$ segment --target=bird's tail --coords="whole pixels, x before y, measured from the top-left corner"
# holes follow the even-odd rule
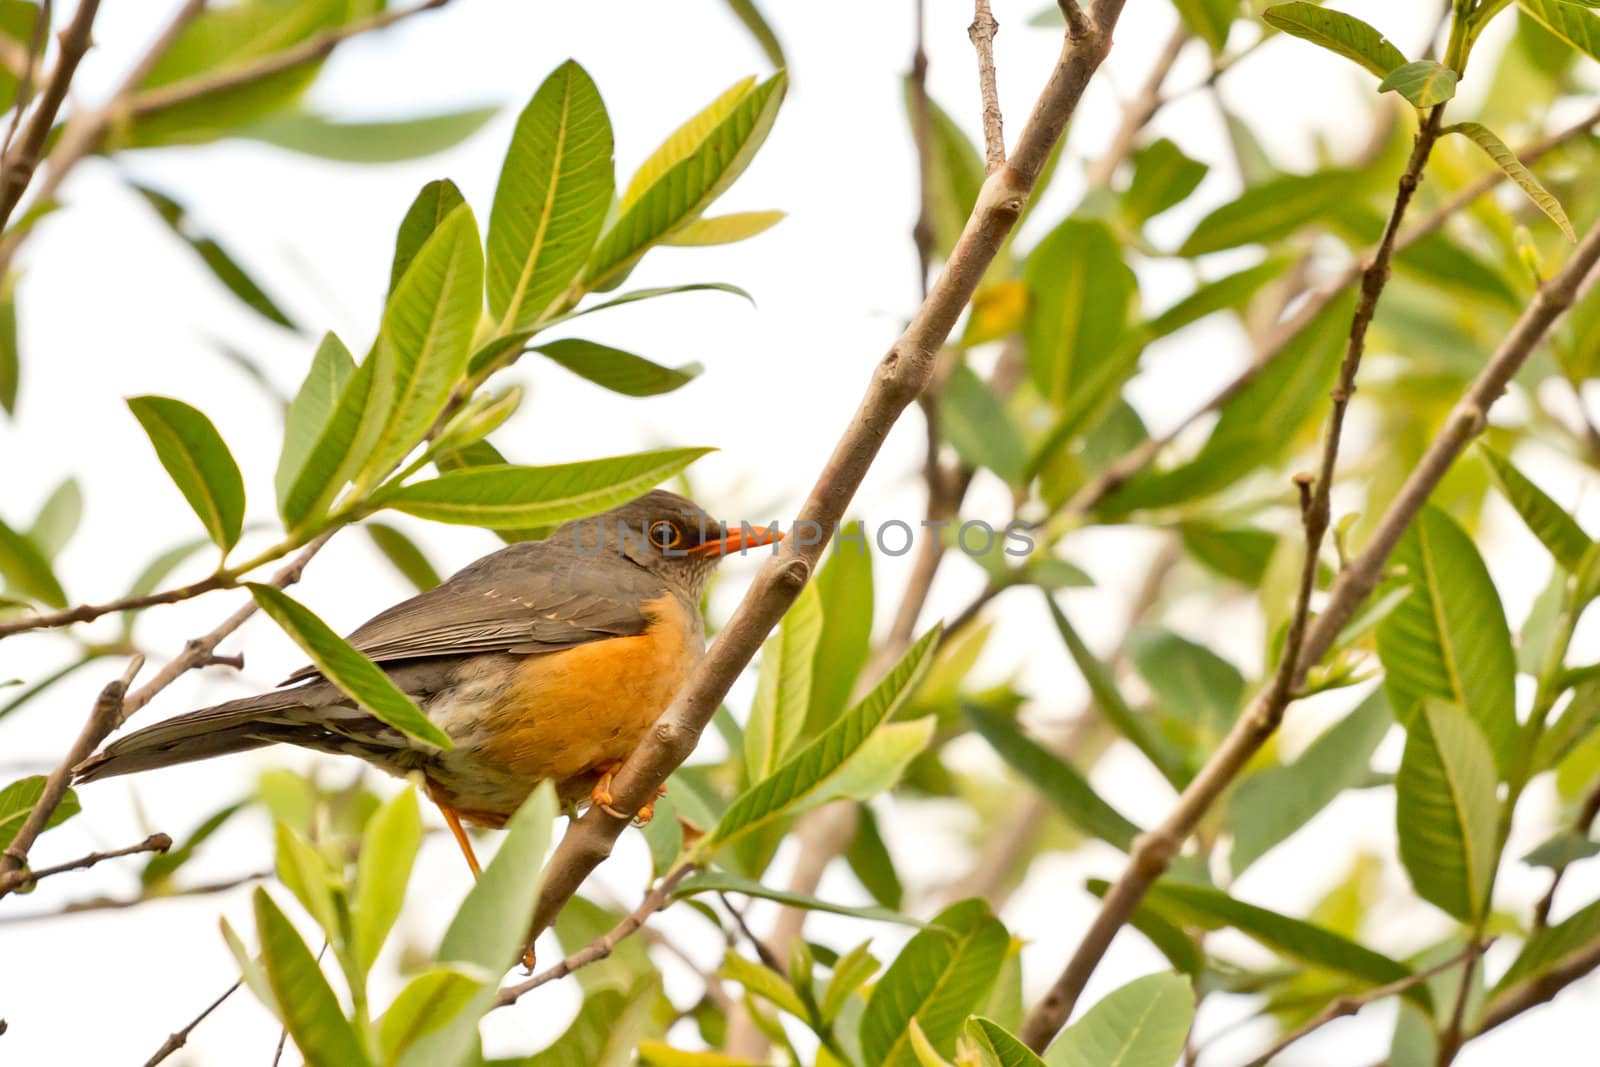
[[[112,743],[74,769],[74,780],[85,782],[239,752],[283,742],[315,747],[321,731],[309,721],[299,693],[289,691],[242,699],[187,713],[135,732]]]

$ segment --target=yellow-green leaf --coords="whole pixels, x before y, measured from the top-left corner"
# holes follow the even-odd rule
[[[225,551],[237,544],[242,528],[245,506],[245,492],[242,476],[227,446],[209,419],[202,412],[180,401],[162,396],[129,397],[127,404],[146,431],[161,462],[215,542]]]
[[[675,232],[665,240],[665,244],[677,246],[708,246],[734,243],[758,235],[780,222],[786,215],[784,211],[769,210],[733,213],[720,216],[700,218]]]
[[[1455,132],[1466,136],[1481,148],[1495,163],[1527,196],[1536,206],[1555,222],[1571,242],[1577,242],[1576,233],[1561,204],[1538,180],[1499,137],[1482,124],[1474,122],[1461,122],[1446,128],[1446,132]]]

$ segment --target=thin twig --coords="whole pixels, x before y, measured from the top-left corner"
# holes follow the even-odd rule
[[[21,138],[0,158],[0,229],[4,229],[30,183],[45,145],[81,60],[92,44],[92,30],[100,0],[81,0],[72,18],[60,35],[58,55],[52,72],[41,88],[38,104],[23,130]]]
[[[1136,95],[1125,103],[1119,125],[1106,152],[1086,169],[1086,183],[1092,189],[1109,184],[1120,165],[1131,156],[1139,134],[1164,103],[1161,93],[1163,84],[1191,35],[1181,23],[1169,38]]]
[[[619,943],[641,929],[649,918],[669,904],[677,885],[698,868],[688,863],[679,866],[663,878],[646,896],[639,906],[607,933],[552,967],[516,985],[502,988],[494,1007],[504,1007],[515,1003],[520,997],[544,984],[564,977],[585,966],[609,957]]]
[[[1002,116],[999,101],[993,51],[995,37],[998,31],[998,24],[992,13],[989,0],[975,0],[975,16],[968,29],[968,34],[976,52],[982,109],[986,167],[987,173],[992,174],[1005,164],[1005,151]]]
[[[242,986],[242,978],[234,982],[229,988],[206,1007],[180,1030],[170,1034],[166,1040],[146,1062],[145,1067],[155,1067],[184,1046],[193,1030],[216,1010]]]
[[[726,693],[807,582],[890,429],[928,383],[936,356],[1020,214],[1040,171],[1093,75],[1109,50],[1113,30],[1124,0],[1096,0],[1093,32],[1068,41],[1005,167],[986,179],[971,217],[924,303],[878,367],[856,413],[819,476],[796,521],[814,523],[826,536],[805,545],[793,538],[759,570],[748,593],[682,689],[617,775],[613,790],[618,811],[637,811],[692,751]],[[595,806],[570,826],[550,861],[532,930],[543,931],[593,869],[608,855],[627,822]]]
[[[1172,812],[1157,829],[1137,837],[1125,871],[1102,898],[1100,910],[1062,974],[1028,1020],[1022,1035],[1031,1048],[1042,1048],[1061,1027],[1102,955],[1154,882],[1169,868],[1183,843],[1277,727],[1284,710],[1280,700],[1304,684],[1304,674],[1324,657],[1353,615],[1381,580],[1383,569],[1395,546],[1459,455],[1486,424],[1488,412],[1561,314],[1570,306],[1580,284],[1600,260],[1600,227],[1598,223],[1582,240],[1564,268],[1544,284],[1457,405],[1382,517],[1364,550],[1341,570],[1315,620],[1307,629],[1289,687],[1270,686],[1236,722],[1213,756],[1184,790]]]
[[[8,152],[13,142],[22,117],[32,98],[35,78],[41,65],[50,26],[53,19],[53,0],[44,0],[35,14],[34,26],[22,69],[16,73],[18,80],[13,103],[12,118],[0,150],[0,159]]]
[[[250,874],[168,891],[145,893],[130,897],[102,897],[70,903],[58,910],[0,916],[0,926],[41,922],[107,910],[122,910],[153,902],[192,896],[208,895],[226,891],[274,876],[272,870],[261,870]]]
[[[785,975],[787,970],[783,963],[750,927],[742,911],[731,902],[725,893],[719,891],[717,895],[724,907],[732,917],[738,930],[749,943],[757,954],[761,963],[769,969],[781,975]]]
[[[90,868],[103,861],[135,854],[154,852],[165,853],[172,847],[172,839],[166,833],[156,833],[137,844],[112,851],[94,852],[69,862],[46,868],[18,871],[9,884],[12,889],[19,888],[62,873]]]
[[[1464,963],[1471,965],[1494,943],[1492,938],[1486,941],[1473,944],[1449,959],[1401,979],[1354,994],[1338,997],[1304,1024],[1282,1037],[1266,1052],[1248,1063],[1245,1067],[1265,1067],[1278,1055],[1291,1045],[1331,1022],[1355,1014],[1372,1002],[1401,994],[1452,968]],[[1465,974],[1461,984],[1464,989],[1471,985]]]

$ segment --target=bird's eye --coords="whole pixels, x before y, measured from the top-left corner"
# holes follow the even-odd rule
[[[648,533],[651,542],[661,549],[674,549],[681,543],[683,535],[680,529],[671,522],[662,520],[654,523],[650,526]]]

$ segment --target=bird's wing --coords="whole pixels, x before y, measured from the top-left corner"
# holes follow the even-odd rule
[[[370,658],[382,664],[437,656],[500,652],[531,654],[556,651],[596,640],[641,634],[651,623],[642,606],[667,592],[661,580],[632,564],[612,556],[584,557],[567,545],[548,542],[522,542],[478,561],[435,588],[387,609],[349,635],[350,643]],[[315,667],[304,667],[286,681],[286,685],[317,677]]]

